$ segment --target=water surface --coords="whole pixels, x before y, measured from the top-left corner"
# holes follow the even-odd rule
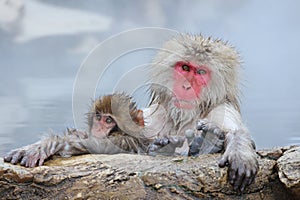
[[[68,127],[73,127],[72,98],[73,86],[79,67],[92,48],[107,38],[122,31],[134,28],[153,26],[173,29],[181,32],[200,33],[229,40],[231,44],[237,47],[243,60],[243,84],[242,111],[243,117],[251,132],[258,148],[266,148],[300,143],[300,91],[298,82],[300,70],[299,50],[300,42],[299,38],[300,32],[300,2],[291,0],[280,2],[255,0],[246,2],[234,0],[224,2],[218,1],[126,1],[61,1],[57,0],[35,1],[25,1],[24,8],[24,15],[20,15],[20,19],[7,24],[0,20],[0,143],[0,156],[11,149],[34,142],[50,132],[61,133]],[[101,95],[109,93],[122,72],[151,61],[155,51],[150,49],[136,52],[117,59],[110,67],[117,71],[108,71],[103,83],[99,84],[96,94]],[[140,105],[144,107],[146,95],[141,91],[133,95]],[[90,102],[83,102],[87,109]]]

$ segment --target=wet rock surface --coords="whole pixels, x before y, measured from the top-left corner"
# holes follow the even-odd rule
[[[300,199],[300,147],[296,147],[288,150],[284,152],[283,156],[280,157],[277,161],[277,165],[279,177],[280,181],[285,184],[286,187],[289,188],[297,199]]]
[[[158,156],[154,157],[142,155],[121,154],[113,155],[89,155],[77,156],[69,158],[56,158],[48,161],[44,166],[33,168],[25,168],[21,166],[4,163],[2,158],[0,158],[0,199],[131,199],[220,199],[299,199],[300,187],[300,147],[286,147],[264,150],[258,152],[260,168],[254,183],[247,188],[242,194],[234,191],[230,184],[227,183],[227,168],[222,169],[218,167],[219,154],[204,155],[199,157],[168,157]]]

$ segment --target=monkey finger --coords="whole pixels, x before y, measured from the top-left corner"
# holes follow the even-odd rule
[[[201,148],[201,146],[203,142],[203,138],[198,136],[196,136],[193,140],[189,146],[189,151],[188,155],[193,156],[198,156]]]
[[[194,146],[190,146],[189,148],[189,152],[188,155],[191,156],[198,156],[200,151],[198,147]]]
[[[197,130],[200,131],[207,131],[208,128],[207,128],[206,124],[198,124],[196,127]]]
[[[228,171],[228,180],[231,185],[234,185],[236,178],[236,171],[231,169],[230,169]]]
[[[162,147],[154,144],[150,144],[147,150],[148,155],[153,156],[157,155],[157,151]]]
[[[28,166],[29,167],[35,167],[38,159],[36,157],[32,157],[34,158],[29,159]]]
[[[167,146],[165,145],[169,144],[169,142],[170,142],[168,138],[156,138],[153,142],[153,144],[161,146]]]
[[[250,177],[248,178],[247,183],[248,187],[251,183],[253,183],[255,179],[256,173],[251,173]]]
[[[39,153],[33,152],[32,150],[28,156],[27,168],[28,167],[35,167],[39,156]]]
[[[53,141],[51,144],[49,154],[50,152],[50,156],[51,155],[55,154],[57,145],[58,145],[58,142],[57,141]]]
[[[180,137],[172,136],[168,138],[169,142],[170,143],[175,147],[181,147],[183,144],[185,140],[185,137]]]
[[[38,166],[42,166],[44,164],[45,158],[40,158],[38,164]]]
[[[244,170],[243,168],[239,168],[236,174],[236,179],[234,180],[233,187],[234,185],[234,190],[238,191],[237,190],[242,188],[242,185],[245,180],[245,175]]]
[[[243,192],[245,188],[248,184],[250,179],[251,179],[251,171],[250,170],[246,170],[246,172],[243,182],[241,183],[240,190],[241,191]]]
[[[17,151],[12,157],[11,161],[9,161],[13,164],[17,164],[22,156],[23,155],[23,151]]]
[[[33,158],[29,157],[28,158],[25,164],[25,167],[31,167],[31,159]]]
[[[6,162],[10,162],[12,158],[13,154],[11,153],[7,154],[4,158],[5,163]]]
[[[28,160],[23,164],[25,165],[21,165],[27,168],[31,167],[29,165],[29,160]]]
[[[36,162],[35,166],[42,166],[44,164],[45,160],[44,158],[39,157]]]
[[[201,119],[203,120],[198,120],[196,124],[196,129],[200,131],[202,130],[203,131],[207,131],[208,127],[207,122],[207,120],[205,120]]]
[[[237,167],[236,163],[231,163],[229,164],[228,173],[228,180],[230,184],[234,185],[234,184],[236,181],[238,177],[238,165]]]
[[[28,158],[26,155],[21,159],[20,164],[22,166],[26,166],[26,165]]]
[[[38,166],[42,166],[44,163],[45,159],[47,159],[47,156],[44,152],[40,154],[42,155],[39,156],[39,159]]]

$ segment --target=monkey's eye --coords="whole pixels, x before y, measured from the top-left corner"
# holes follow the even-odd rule
[[[200,75],[205,75],[207,72],[203,69],[198,69],[197,68],[196,73]]]
[[[98,121],[102,120],[101,119],[101,114],[98,113],[97,112],[95,116]]]
[[[109,124],[113,122],[113,119],[111,117],[107,117],[105,121],[108,125]]]
[[[182,70],[189,72],[190,71],[190,67],[187,65],[182,65]]]

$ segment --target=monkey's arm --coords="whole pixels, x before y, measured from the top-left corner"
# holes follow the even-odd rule
[[[148,156],[149,155],[154,156],[159,155],[170,156],[175,155],[176,148],[179,148],[183,146],[185,139],[185,137],[183,136],[164,136],[166,137],[159,138],[155,138],[149,145],[147,149]]]
[[[133,136],[117,132],[116,132],[107,137],[101,138],[97,138],[92,136],[87,140],[83,141],[84,145],[88,148],[87,149],[90,153],[103,154],[107,154],[128,153],[145,153],[148,145],[149,144],[149,140],[141,135],[140,137],[133,137]]]
[[[88,152],[88,153],[95,154],[111,154],[124,153],[128,152],[126,150],[130,148],[127,145],[128,145],[125,141],[125,137],[123,138],[117,136],[115,137],[107,137],[99,138],[91,136],[91,137],[86,140],[81,141],[86,148]],[[123,141],[125,146],[126,145],[126,149],[124,149],[120,148],[118,143],[122,143]]]
[[[85,137],[85,133],[80,131],[72,130],[68,130],[68,133],[63,136],[53,135],[41,140],[36,143],[23,147],[13,150],[4,157],[4,161],[14,164],[20,163],[22,166],[29,167],[35,167],[36,165],[40,166],[44,163],[46,159],[55,154],[60,155],[64,157],[69,157],[67,156],[89,153],[85,147],[82,142]]]
[[[207,117],[207,119],[214,123],[216,123],[219,127],[227,132],[225,139],[225,145],[224,143],[225,150],[220,161],[219,162],[219,166],[222,167],[228,166],[228,181],[233,185],[235,190],[239,190],[243,191],[246,186],[252,183],[256,175],[259,165],[258,167],[257,155],[255,149],[255,145],[251,137],[249,132],[246,127],[242,122],[241,116],[239,112],[235,109],[233,105],[228,104],[224,104],[217,107],[211,111]]]

